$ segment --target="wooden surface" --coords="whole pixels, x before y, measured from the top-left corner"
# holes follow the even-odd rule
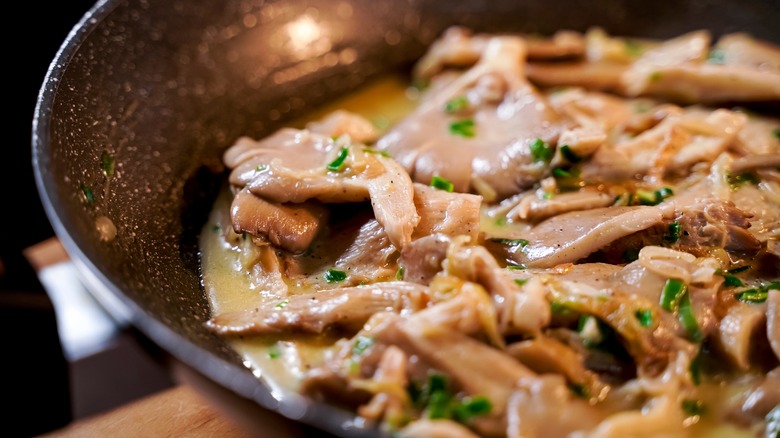
[[[223,416],[190,387],[186,385],[180,385],[100,415],[73,423],[65,428],[46,435],[48,437],[138,437],[142,436],[167,437],[210,437],[243,438],[249,436]]]

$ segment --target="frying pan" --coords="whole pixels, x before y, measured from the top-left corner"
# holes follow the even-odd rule
[[[52,225],[99,301],[124,309],[131,323],[161,348],[239,400],[249,401],[248,417],[264,408],[340,436],[368,436],[376,432],[355,427],[349,412],[298,396],[273,393],[242,364],[239,356],[203,325],[209,316],[208,303],[200,283],[197,236],[226,174],[219,160],[224,149],[241,134],[260,138],[334,97],[348,93],[386,71],[404,71],[446,27],[456,24],[487,32],[521,31],[548,34],[563,28],[583,31],[597,25],[616,35],[667,38],[698,29],[710,29],[714,35],[744,30],[759,38],[780,42],[780,2],[763,0],[718,1],[544,0],[452,1],[412,0],[263,1],[106,0],[97,3],[71,32],[54,59],[40,92],[33,123],[33,162],[39,193]]]

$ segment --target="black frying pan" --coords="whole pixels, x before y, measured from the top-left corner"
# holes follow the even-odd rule
[[[234,394],[303,422],[346,437],[367,434],[363,430],[343,427],[352,416],[345,412],[297,397],[278,399],[245,368],[223,341],[203,328],[210,311],[200,283],[197,236],[224,175],[220,160],[222,151],[239,135],[264,136],[286,122],[390,69],[406,69],[448,25],[461,24],[482,31],[515,31],[549,33],[562,28],[584,30],[596,24],[617,35],[669,37],[704,27],[716,35],[744,30],[759,38],[780,42],[780,2],[764,0],[716,1],[545,0],[455,1],[406,0],[268,1],[231,0],[209,1],[104,0],[98,3],[77,25],[53,62],[40,93],[33,128],[33,156],[38,188],[53,227],[100,299],[115,302],[128,309],[134,325],[174,357]],[[312,60],[289,44],[286,28],[305,13],[328,35],[331,53],[315,53]],[[116,238],[103,242],[95,222],[104,224],[107,217],[116,227]]]

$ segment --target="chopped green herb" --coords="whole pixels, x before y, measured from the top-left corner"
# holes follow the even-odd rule
[[[775,138],[780,139],[780,128],[773,130],[773,133],[775,137]]]
[[[656,199],[660,202],[669,197],[673,195],[673,191],[671,188],[667,187],[663,187],[655,191]]]
[[[421,386],[413,381],[408,388],[409,396],[415,406],[423,409],[423,417],[431,419],[452,419],[465,424],[469,422],[475,417],[489,414],[492,410],[492,405],[488,399],[482,396],[465,397],[461,400],[457,399],[450,390],[447,378],[440,374],[430,374],[426,383]]]
[[[373,345],[374,339],[370,337],[360,335],[356,338],[355,343],[353,347],[352,352],[354,356],[361,356],[369,347]]]
[[[382,151],[370,148],[363,148],[362,150],[363,152],[372,154],[379,155],[386,158],[391,158],[390,154],[385,151]]]
[[[731,174],[727,175],[727,180],[732,190],[736,190],[745,183],[756,184],[760,183],[760,178],[754,173],[748,172],[734,175]]]
[[[91,188],[90,187],[83,184],[81,184],[79,188],[80,188],[83,200],[87,203],[85,204],[92,205],[94,202],[94,194]]]
[[[494,221],[494,224],[498,226],[505,226],[507,223],[507,218],[504,216],[499,216],[501,217],[497,217]]]
[[[720,269],[716,270],[716,274],[720,275],[724,277],[724,285],[727,287],[741,287],[745,285],[739,278],[734,275],[725,272]]]
[[[695,385],[699,385],[701,382],[701,360],[702,353],[701,348],[697,354],[691,362],[689,367],[689,371],[691,375],[691,380]]]
[[[649,75],[649,79],[654,82],[659,81],[662,77],[662,73],[659,71],[654,71]]]
[[[553,198],[554,196],[554,194],[549,192],[544,192],[542,196],[542,198],[548,200]]]
[[[454,135],[458,135],[467,138],[471,138],[475,136],[475,124],[473,120],[469,119],[464,119],[450,123],[449,127],[450,133]]]
[[[556,301],[551,301],[551,313],[562,316],[569,316],[574,314],[574,312],[567,304]]]
[[[390,121],[387,117],[381,116],[380,116],[373,118],[371,121],[373,125],[373,126],[382,131],[389,127],[390,123]]]
[[[459,112],[465,109],[469,106],[469,100],[464,96],[458,96],[453,98],[446,102],[444,108],[446,112],[451,114]]]
[[[572,163],[579,163],[583,159],[573,151],[571,149],[569,145],[562,145],[560,148],[562,156],[568,161]]]
[[[625,51],[629,56],[634,57],[641,55],[643,52],[643,48],[641,44],[634,40],[626,39],[624,42]]]
[[[521,264],[519,265],[511,265],[507,266],[507,269],[512,270],[526,270],[527,268],[525,265]]]
[[[109,153],[104,151],[101,156],[101,168],[105,176],[110,177],[114,174],[115,168],[115,161],[113,157]]]
[[[289,303],[289,300],[285,300],[276,304],[275,307],[281,309],[285,308]]]
[[[651,309],[643,309],[635,311],[635,316],[639,322],[642,327],[649,327],[653,325],[653,317]]]
[[[415,79],[414,79],[411,85],[418,90],[421,91],[427,88],[430,84],[430,80],[426,78],[417,78]]]
[[[281,357],[281,352],[279,349],[277,344],[273,344],[275,345],[270,346],[268,350],[268,358],[272,359],[276,359],[280,357]]]
[[[325,280],[330,283],[344,281],[347,277],[346,272],[339,270],[333,269],[329,269],[324,276]]]
[[[702,401],[696,400],[683,400],[681,406],[683,410],[687,415],[692,416],[701,415],[706,412],[706,407]]]
[[[668,225],[668,232],[664,239],[665,243],[674,244],[679,240],[681,232],[681,227],[680,223],[675,221]]]
[[[529,241],[525,239],[517,239],[497,238],[490,238],[489,241],[493,242],[508,246],[518,246],[523,247],[529,244]]]
[[[666,282],[663,288],[660,301],[660,305],[667,311],[675,311],[681,296],[687,292],[687,286],[681,280],[670,278]]]
[[[588,389],[586,385],[577,383],[568,383],[568,387],[575,396],[582,399],[586,400],[590,398],[590,394]]]
[[[749,303],[762,303],[766,301],[768,297],[768,291],[763,291],[753,288],[737,293],[736,297],[741,301]]]
[[[398,280],[403,280],[404,276],[404,269],[403,267],[399,267],[395,275],[395,279]]]
[[[342,147],[338,156],[334,161],[327,165],[327,169],[331,171],[338,172],[342,171],[344,167],[344,163],[348,155],[349,151],[349,147]]]
[[[552,173],[554,177],[559,178],[570,178],[573,176],[569,172],[561,168],[555,168]]]
[[[650,191],[639,189],[641,190],[637,190],[635,194],[641,205],[657,205],[658,203],[655,193]]]
[[[687,291],[679,298],[678,313],[678,319],[685,330],[688,336],[692,341],[697,342],[701,341],[704,336],[700,329],[692,308],[690,300],[690,295]]]
[[[750,269],[750,265],[743,265],[743,266],[732,268],[727,271],[727,272],[731,274],[735,274],[743,272],[749,269]]]
[[[653,191],[641,190],[637,190],[635,194],[638,200],[641,205],[656,205],[662,202],[667,198],[673,195],[673,189],[666,187]]]
[[[266,164],[261,164],[257,166],[256,165],[255,171],[257,172],[261,172],[266,170],[267,168],[268,170],[268,165]]]
[[[719,49],[714,49],[709,52],[709,54],[707,60],[707,62],[714,64],[724,64],[725,62],[725,52]]]
[[[578,322],[578,331],[585,347],[590,348],[596,347],[604,341],[605,337],[601,329],[598,319],[590,315],[581,315]]]
[[[488,399],[482,396],[478,396],[476,397],[464,397],[455,408],[453,413],[456,420],[462,423],[468,423],[472,418],[489,414],[492,410],[492,404]]]
[[[453,192],[454,186],[450,181],[444,178],[437,176],[433,176],[433,177],[430,183],[430,186],[435,188],[441,190],[448,192]]]
[[[554,153],[553,149],[550,145],[539,138],[535,138],[530,145],[530,149],[532,157],[535,162],[543,162],[548,163],[552,160]]]
[[[220,233],[222,229],[221,230],[221,226],[219,223],[212,225],[212,230],[215,234],[219,234]]]
[[[625,250],[622,256],[623,261],[627,263],[629,263],[637,260],[639,256],[639,249],[631,248]]]
[[[514,279],[514,281],[517,285],[521,286],[525,284],[529,279],[527,278],[523,278],[525,279]]]
[[[736,297],[741,301],[751,303],[761,303],[767,301],[769,290],[780,290],[780,280],[776,280],[762,285],[758,287],[744,290],[736,294]]]
[[[451,405],[452,397],[447,391],[436,391],[431,394],[424,415],[430,419],[445,419],[451,417]]]

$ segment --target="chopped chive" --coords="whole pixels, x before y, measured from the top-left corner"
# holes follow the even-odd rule
[[[450,181],[444,178],[437,176],[433,176],[429,186],[448,192],[453,192],[454,186]]]
[[[445,419],[450,417],[451,413],[450,409],[451,405],[451,395],[444,391],[436,391],[431,394],[428,405],[425,411],[425,416],[430,419]]]
[[[775,138],[780,139],[780,128],[778,128],[774,130],[773,133],[775,137]]]
[[[83,184],[82,183],[79,187],[82,195],[82,197],[86,204],[91,205],[94,203],[94,194],[91,188],[90,187]]]
[[[651,309],[643,309],[635,311],[635,316],[639,322],[642,327],[649,327],[653,325],[653,317]]]
[[[530,149],[532,157],[535,162],[543,162],[548,163],[552,160],[554,152],[551,146],[539,138],[535,138],[530,145]]]
[[[546,200],[552,199],[554,196],[554,194],[549,192],[544,192],[542,198]]]
[[[760,182],[760,178],[754,173],[748,172],[734,175],[731,174],[727,175],[727,180],[732,190],[736,190],[741,186],[747,183],[753,184],[757,184]]]
[[[467,138],[471,138],[475,136],[475,124],[473,120],[469,119],[464,119],[450,123],[449,127],[450,133],[454,135],[458,135]]]
[[[557,315],[566,316],[573,315],[574,311],[565,304],[557,301],[551,301],[551,312]]]
[[[269,359],[277,359],[277,358],[281,357],[281,353],[277,345],[275,344],[268,348],[268,352],[267,354]]]
[[[775,280],[755,288],[744,290],[736,294],[736,297],[741,301],[749,303],[761,303],[767,301],[769,290],[780,290],[780,280]]]
[[[404,274],[404,269],[403,267],[399,267],[395,275],[395,279],[398,280],[403,280]]]
[[[372,154],[379,155],[386,158],[391,158],[390,154],[385,151],[378,150],[370,148],[363,148],[362,150],[363,152]]]
[[[630,263],[634,261],[638,260],[639,254],[639,250],[634,248],[630,248],[626,250],[625,250],[623,254],[622,255],[622,260],[627,263]]]
[[[108,152],[104,151],[101,156],[101,168],[105,176],[110,177],[114,174],[115,168],[115,160]]]
[[[221,226],[219,223],[212,225],[212,230],[215,234],[219,234],[221,231]]]
[[[691,362],[689,367],[689,371],[691,375],[691,380],[694,385],[699,385],[701,382],[701,360],[702,353],[701,348],[697,354]]]
[[[475,397],[464,397],[454,409],[453,415],[456,420],[462,423],[467,423],[474,417],[486,415],[490,413],[493,407],[490,401],[486,397],[480,396]]]
[[[660,203],[660,202],[673,195],[673,191],[671,188],[667,187],[663,187],[655,191],[656,200]]]
[[[679,299],[678,314],[678,318],[683,327],[691,340],[695,342],[700,342],[703,338],[703,334],[700,329],[692,308],[689,294],[686,290]]]
[[[585,347],[590,348],[596,347],[604,341],[605,337],[598,320],[594,317],[590,315],[580,315],[578,323],[578,331]]]
[[[739,278],[734,275],[725,272],[720,269],[716,270],[716,274],[720,275],[724,277],[724,285],[727,287],[741,287],[745,285]]]
[[[666,282],[663,288],[660,301],[660,305],[667,311],[674,311],[677,307],[681,295],[687,292],[687,287],[681,280],[670,278]]]
[[[554,177],[559,178],[570,178],[573,176],[569,172],[565,170],[560,168],[555,168],[552,173]]]
[[[641,55],[643,51],[643,46],[636,41],[629,39],[625,39],[624,44],[625,50],[627,55],[634,57]]]
[[[334,161],[327,165],[327,169],[331,171],[338,172],[343,171],[344,163],[348,155],[349,149],[348,147],[342,147],[338,156]]]
[[[511,265],[507,266],[507,269],[512,270],[526,270],[527,268],[525,265],[521,264],[519,265]]]
[[[276,304],[275,307],[281,309],[285,308],[289,303],[289,300],[285,300]]]
[[[514,281],[517,285],[521,286],[525,284],[529,279],[527,278],[523,278],[525,279],[514,279]]]
[[[573,394],[579,398],[587,400],[590,396],[587,386],[583,384],[575,383],[568,383],[568,387]]]
[[[463,110],[469,106],[469,100],[464,96],[458,96],[451,99],[446,102],[444,108],[446,112],[451,114],[459,112]]]
[[[707,62],[714,64],[724,64],[725,62],[725,52],[719,49],[714,49],[710,51],[708,55]]]
[[[490,238],[489,241],[493,242],[508,246],[518,246],[523,247],[529,244],[529,241],[525,239],[518,239],[498,238]]]
[[[371,122],[373,126],[382,131],[389,127],[390,123],[390,121],[387,117],[381,116],[379,116],[372,119]]]
[[[347,277],[346,272],[339,270],[333,269],[329,269],[324,276],[325,280],[330,283],[344,281]]]
[[[569,145],[562,145],[560,148],[562,156],[568,161],[572,163],[579,163],[583,159],[572,150]]]
[[[768,291],[761,291],[753,288],[742,291],[736,294],[737,299],[744,302],[751,303],[762,303],[766,301],[768,297]]]
[[[655,192],[644,190],[636,190],[635,196],[636,195],[641,205],[657,205],[658,203],[657,198]]]
[[[668,225],[668,232],[664,239],[665,243],[674,244],[679,240],[681,231],[681,227],[680,223],[675,221]]]
[[[681,406],[683,410],[687,415],[692,416],[701,415],[706,412],[706,407],[702,401],[696,400],[687,400],[687,399],[682,402]]]
[[[364,336],[357,336],[355,343],[353,347],[352,352],[354,356],[361,356],[369,347],[373,345],[374,339],[370,337]]]
[[[266,164],[261,164],[257,166],[256,165],[255,171],[260,172],[261,172],[267,169],[268,167],[268,165]]]

